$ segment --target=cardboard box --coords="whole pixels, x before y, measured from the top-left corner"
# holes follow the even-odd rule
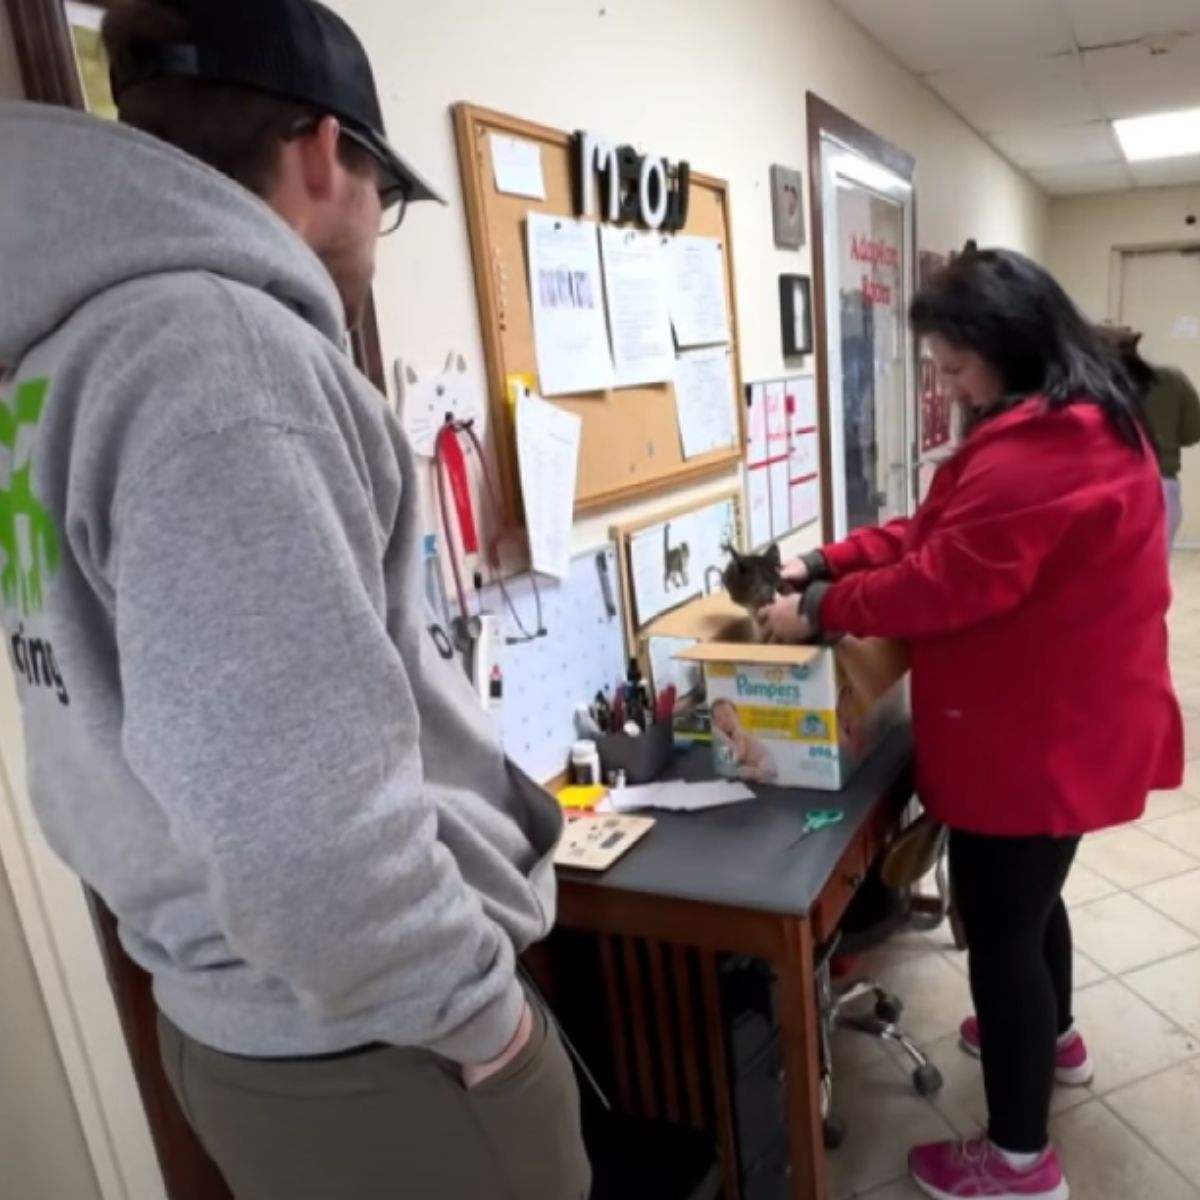
[[[879,639],[843,639],[835,648],[770,645],[758,642],[754,620],[724,594],[701,598],[671,612],[652,625],[654,635],[698,638],[698,643],[678,656],[702,664],[713,725],[713,750],[719,775],[756,782],[828,790],[842,789],[888,730],[907,716],[907,656],[901,644]]]

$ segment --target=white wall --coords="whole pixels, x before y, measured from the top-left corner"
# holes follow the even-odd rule
[[[1185,219],[1193,214],[1200,223],[1200,186],[1138,190],[1056,200],[1050,205],[1047,265],[1083,310],[1094,319],[1115,318],[1120,297],[1115,293],[1119,282],[1116,250],[1200,244],[1200,224],[1188,226]]]
[[[805,91],[810,89],[918,157],[920,248],[948,250],[969,237],[1042,253],[1046,205],[1041,193],[981,141],[933,95],[824,0],[515,0],[504,4],[470,0],[443,0],[434,6],[362,0],[333,0],[366,42],[376,68],[390,135],[451,200],[449,210],[424,205],[410,213],[406,227],[382,249],[377,294],[386,356],[407,356],[435,371],[451,347],[465,351],[482,374],[482,348],[449,106],[462,99],[567,130],[585,128],[691,163],[696,170],[730,180],[743,374],[747,380],[784,374],[779,342],[777,274],[809,271],[809,252],[779,252],[773,248],[768,177],[773,162],[807,169]],[[579,548],[603,538],[614,517],[607,515],[579,522],[575,537]],[[637,506],[642,511],[680,501],[677,494]],[[727,488],[736,474],[707,488]]]

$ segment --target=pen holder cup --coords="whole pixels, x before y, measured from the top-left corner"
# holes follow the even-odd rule
[[[608,781],[611,772],[624,769],[627,783],[631,785],[652,782],[666,770],[674,755],[674,739],[673,722],[667,721],[654,724],[638,737],[632,737],[623,733],[609,735],[599,739],[598,745],[604,780]]]

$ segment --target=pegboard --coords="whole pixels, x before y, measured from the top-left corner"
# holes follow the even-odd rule
[[[625,672],[621,587],[615,548],[610,545],[573,558],[568,579],[561,581],[538,576],[545,636],[530,642],[500,647],[505,692],[500,717],[501,738],[507,754],[535,780],[547,782],[567,770],[571,746],[577,739],[573,714],[578,703],[590,703],[598,690],[610,694]],[[506,588],[528,629],[533,626],[535,607],[532,583],[527,576],[506,581]],[[506,636],[518,634],[497,586],[483,589],[484,608],[502,614]],[[603,585],[598,559],[603,561],[609,585]]]

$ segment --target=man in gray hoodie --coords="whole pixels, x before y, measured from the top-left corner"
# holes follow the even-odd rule
[[[49,843],[111,906],[128,952],[154,976],[166,1070],[188,1117],[240,1200],[492,1200],[580,1200],[589,1188],[573,1073],[552,1023],[517,980],[516,955],[547,933],[554,919],[553,851],[562,824],[557,805],[507,761],[464,676],[435,652],[422,619],[418,485],[412,455],[394,417],[343,352],[346,327],[368,300],[377,236],[433,192],[387,143],[368,58],[350,28],[313,0],[135,0],[111,13],[104,29],[122,125],[31,104],[0,108],[0,601],[22,699],[32,799]]]

